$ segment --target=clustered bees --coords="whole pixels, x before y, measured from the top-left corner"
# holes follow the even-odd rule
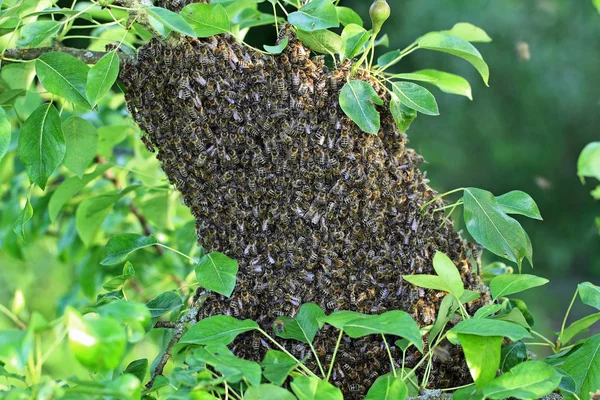
[[[301,304],[313,301],[329,313],[342,309],[374,314],[397,309],[408,311],[422,326],[434,323],[442,293],[415,288],[403,280],[402,275],[432,273],[432,257],[438,249],[460,264],[466,286],[473,288],[480,284],[476,275],[470,272],[469,259],[474,253],[453,230],[452,222],[444,223],[444,212],[433,212],[435,204],[422,215],[418,208],[436,195],[418,168],[423,159],[406,146],[406,137],[397,130],[388,111],[382,110],[382,129],[378,135],[365,134],[339,109],[338,95],[350,72],[350,62],[330,72],[321,57],[311,58],[309,51],[287,30],[291,42],[280,56],[265,55],[248,48],[226,35],[203,39],[181,38],[170,44],[154,39],[140,49],[137,61],[124,66],[121,73],[131,114],[148,135],[144,139],[149,151],[155,150],[171,183],[175,185],[195,216],[199,243],[209,251],[220,251],[239,261],[238,285],[230,299],[214,294],[205,304],[203,316],[222,314],[254,320],[270,331],[280,315],[294,316]],[[333,373],[333,383],[342,388],[348,398],[361,398],[377,377],[390,371],[389,360],[381,337],[373,336],[358,340],[343,338]],[[432,386],[459,385],[468,379],[464,362],[439,363],[433,372]],[[270,344],[249,333],[234,344],[237,356],[260,361]],[[334,328],[325,326],[314,343],[320,359],[328,366],[338,334]],[[315,371],[317,367],[307,345],[288,340],[281,343]],[[390,337],[393,356],[400,367],[402,356]],[[414,365],[422,355],[409,352],[406,363]],[[384,97],[384,89],[376,85],[379,94]]]

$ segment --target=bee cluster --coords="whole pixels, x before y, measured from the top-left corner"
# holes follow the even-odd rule
[[[396,129],[390,113],[382,109],[382,129],[378,135],[364,134],[340,109],[337,97],[350,71],[349,62],[330,72],[321,58],[315,57],[288,31],[283,31],[291,40],[285,51],[276,57],[253,51],[226,35],[204,39],[181,38],[172,44],[153,39],[139,50],[137,62],[123,66],[121,74],[131,114],[147,134],[146,145],[156,153],[171,183],[176,186],[195,216],[199,243],[209,251],[221,251],[239,262],[238,284],[231,298],[215,295],[205,304],[204,316],[220,314],[252,319],[269,330],[280,315],[294,316],[301,304],[313,301],[329,313],[340,309],[372,314],[398,309],[411,313],[421,326],[433,323],[442,294],[415,288],[402,279],[402,275],[432,273],[432,258],[437,249],[464,265],[462,275],[467,287],[476,288],[481,282],[470,270],[468,258],[474,253],[453,230],[452,222],[443,223],[443,211],[421,213],[419,207],[436,195],[418,168],[423,159],[406,146],[406,137]],[[352,341],[346,337],[342,341],[332,379],[350,399],[362,397],[375,379],[391,369],[382,339],[374,336]],[[270,345],[250,333],[236,341],[234,351],[243,358],[261,359]],[[329,364],[338,332],[326,326],[316,338],[315,349],[321,360]],[[456,386],[465,379],[455,379],[467,369],[462,363],[433,371],[438,383],[446,379]],[[308,346],[287,341],[283,344],[300,358],[308,357],[307,366],[317,368]],[[390,342],[398,367],[402,359],[400,351]],[[418,362],[419,353],[408,355],[409,364]],[[374,84],[382,98],[385,89]]]

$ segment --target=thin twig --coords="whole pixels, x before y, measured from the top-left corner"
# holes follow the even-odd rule
[[[2,58],[17,60],[28,61],[34,60],[38,58],[42,55],[49,52],[60,52],[68,54],[83,61],[88,64],[95,64],[107,53],[105,52],[93,51],[85,49],[72,48],[60,45],[52,46],[28,49],[7,49]],[[3,59],[1,63],[9,63],[13,61]],[[131,56],[123,54],[119,54],[120,57],[131,57]]]
[[[194,301],[193,305],[184,316],[180,318],[180,320],[175,323],[172,339],[167,346],[160,360],[153,371],[150,381],[146,384],[146,388],[151,388],[157,376],[162,375],[164,368],[170,357],[173,346],[177,344],[183,335],[187,324],[193,325],[196,321],[200,310],[208,296],[208,292],[201,291],[201,288],[198,288],[194,297]]]
[[[157,321],[155,325],[154,324],[154,328],[158,329],[161,328],[171,329],[176,328],[177,324],[177,322],[173,321]]]

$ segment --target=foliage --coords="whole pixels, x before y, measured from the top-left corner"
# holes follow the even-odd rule
[[[471,24],[459,23],[449,30],[424,34],[403,50],[392,50],[373,61],[381,20],[368,32],[356,13],[329,0],[271,2],[273,14],[259,12],[257,0],[239,4],[229,1],[187,5],[179,14],[163,8],[74,2],[72,8],[60,8],[50,1],[11,0],[2,3],[0,25],[5,45],[3,70],[0,117],[0,174],[3,190],[1,241],[3,250],[17,259],[47,236],[60,238],[54,242],[63,260],[79,264],[75,275],[79,283],[61,304],[58,318],[48,321],[37,311],[29,310],[17,291],[12,306],[0,308],[17,328],[0,331],[0,374],[7,379],[0,387],[5,398],[118,398],[122,399],[247,397],[292,399],[343,398],[340,390],[328,382],[337,359],[320,360],[311,344],[325,323],[339,330],[339,337],[382,336],[391,359],[390,342],[404,350],[413,345],[424,357],[409,372],[390,361],[391,372],[375,381],[366,398],[406,398],[420,368],[426,369],[418,387],[426,387],[435,353],[445,339],[461,344],[475,384],[457,391],[454,398],[537,398],[557,389],[585,400],[600,383],[599,335],[573,342],[600,318],[596,312],[566,326],[570,306],[554,342],[534,330],[525,305],[505,297],[547,283],[535,275],[512,275],[509,268],[496,268],[490,284],[493,302],[470,316],[465,306],[478,295],[465,289],[458,269],[446,255],[437,252],[433,262],[436,275],[404,276],[413,285],[446,293],[434,325],[420,329],[408,313],[395,309],[376,316],[343,311],[327,314],[315,304],[303,304],[295,316],[281,316],[268,333],[254,322],[221,315],[194,321],[208,290],[230,297],[236,282],[237,262],[220,253],[208,253],[195,247],[194,219],[158,171],[158,162],[140,146],[138,127],[124,112],[123,95],[113,90],[122,57],[154,35],[205,37],[229,32],[242,42],[249,28],[274,23],[278,28],[281,11],[307,46],[329,56],[334,67],[350,59],[352,77],[340,91],[340,107],[365,133],[378,134],[382,107],[388,107],[398,127],[405,132],[417,114],[439,115],[434,95],[412,81],[430,83],[445,92],[472,98],[470,84],[459,76],[431,69],[394,75],[385,71],[419,48],[446,53],[465,59],[488,81],[489,68],[471,42],[490,42],[487,33]],[[453,190],[422,206],[423,211],[443,196],[462,191],[462,199],[448,207],[463,206],[465,225],[475,240],[491,252],[517,264],[520,272],[523,258],[533,264],[531,240],[513,214],[541,220],[537,205],[530,196],[517,190],[497,197],[485,190],[470,187]],[[107,51],[91,67],[57,44],[79,35],[70,35],[82,20],[93,23],[90,51],[114,41],[118,50]],[[89,378],[52,376],[44,367],[56,348],[68,342],[70,354],[91,373]],[[253,332],[279,350],[270,350],[260,364],[236,357],[227,346],[245,332]],[[316,374],[282,347],[275,337],[309,344],[320,370]],[[154,363],[145,358],[126,362],[133,348],[165,331]],[[583,150],[578,175],[599,178],[597,142]],[[588,282],[580,284],[573,298],[600,310],[600,288]],[[5,56],[8,45],[30,50],[46,44],[56,45],[33,61]],[[529,361],[525,346],[549,346],[554,354],[543,361]],[[264,50],[275,55],[286,49],[286,39]],[[162,368],[171,356],[173,368],[164,375]],[[158,276],[147,267],[157,263]],[[151,292],[140,289],[156,282]],[[462,321],[447,330],[455,317]],[[382,100],[377,85],[388,94]],[[495,377],[499,367],[506,373]]]

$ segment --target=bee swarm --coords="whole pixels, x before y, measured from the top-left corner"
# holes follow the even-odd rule
[[[308,50],[287,31],[291,42],[281,56],[263,55],[239,44],[227,34],[206,39],[181,38],[169,44],[153,39],[139,50],[137,62],[125,65],[120,77],[126,88],[127,103],[134,118],[147,133],[146,144],[156,154],[172,184],[176,186],[195,216],[199,243],[209,251],[220,251],[239,262],[238,284],[230,299],[213,294],[203,309],[203,316],[226,314],[242,319],[253,319],[270,332],[279,315],[293,316],[301,304],[314,301],[328,313],[342,309],[374,314],[396,309],[408,311],[421,326],[433,324],[443,293],[412,287],[401,275],[433,273],[432,259],[436,249],[445,253],[459,265],[466,287],[478,289],[481,281],[470,269],[469,258],[475,251],[454,232],[451,220],[444,223],[444,212],[432,212],[438,202],[421,215],[419,207],[436,195],[418,168],[423,159],[406,146],[406,137],[397,130],[388,111],[382,108],[382,127],[378,135],[364,134],[340,109],[337,96],[349,73],[350,62],[330,72],[321,58],[311,58]],[[373,335],[356,341],[343,336],[331,381],[343,390],[347,398],[361,398],[378,376],[391,371],[388,356],[381,338]],[[435,387],[457,386],[469,381],[467,367],[452,353],[449,362],[436,361],[429,385]],[[246,334],[235,341],[233,351],[240,357],[259,361],[270,345],[254,334]],[[314,344],[318,356],[328,368],[339,332],[326,325],[318,334]],[[306,345],[289,340],[281,343],[299,358],[309,357],[306,364],[317,372],[317,366]],[[395,363],[399,368],[403,355],[388,337]],[[407,365],[414,365],[422,355],[408,351]],[[374,84],[381,97],[385,97],[384,89]]]

